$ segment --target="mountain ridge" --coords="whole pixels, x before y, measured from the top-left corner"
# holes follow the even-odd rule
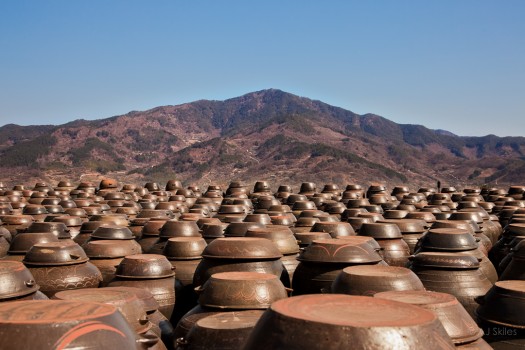
[[[525,167],[525,138],[488,135],[480,137],[458,136],[443,129],[433,130],[417,124],[399,124],[373,113],[361,115],[320,101],[298,96],[276,89],[269,89],[249,93],[222,101],[202,100],[176,105],[159,106],[145,111],[132,111],[122,115],[93,120],[78,119],[61,125],[21,126],[10,124],[0,127],[0,178],[5,181],[22,180],[27,181],[36,180],[49,181],[61,177],[85,179],[87,173],[94,178],[112,176],[127,181],[162,181],[174,177],[193,183],[225,182],[232,177],[247,181],[268,178],[285,183],[292,181],[323,180],[341,183],[378,181],[393,184],[409,182],[422,185],[433,185],[438,180],[453,185],[480,184],[495,182],[508,184],[521,180],[521,172]]]

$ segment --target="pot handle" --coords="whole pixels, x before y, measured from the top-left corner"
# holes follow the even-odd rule
[[[409,257],[408,255],[408,260],[411,261],[413,261],[415,259],[415,255],[410,255]]]
[[[81,256],[74,254],[70,254],[71,259],[76,260],[82,259],[81,258]]]
[[[30,279],[30,280],[25,281],[24,283],[27,287],[31,288],[32,287],[36,284],[35,280]]]
[[[194,288],[194,290],[197,294],[201,294],[204,290],[203,286],[198,286]]]
[[[291,288],[286,287],[284,288],[288,294],[289,298],[292,294],[293,292],[293,289]]]

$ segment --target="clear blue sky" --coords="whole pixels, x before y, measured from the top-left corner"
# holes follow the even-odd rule
[[[275,88],[322,101],[360,113],[375,113],[399,123],[423,124],[428,127],[446,129],[461,135],[525,136],[525,1],[448,0],[420,1],[388,0],[294,1],[278,0],[250,1],[208,0],[162,1],[110,0],[0,0],[0,124],[61,124],[78,118],[98,119],[163,105],[184,103],[200,99],[225,99],[267,88]]]

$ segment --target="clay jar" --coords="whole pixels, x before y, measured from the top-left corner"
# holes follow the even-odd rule
[[[43,222],[45,219],[48,213],[47,209],[42,205],[34,204],[30,204],[25,207],[24,208],[22,213],[26,215],[31,215],[36,222]]]
[[[93,240],[86,243],[83,248],[91,263],[98,268],[102,275],[101,287],[105,287],[115,276],[116,268],[125,256],[139,254],[141,253],[141,247],[133,240]]]
[[[374,238],[382,249],[379,253],[387,264],[391,266],[397,266],[404,267],[408,264],[410,253],[410,249],[407,243],[403,240],[401,232],[397,225],[389,223],[364,223],[361,228],[359,235],[366,236]]]
[[[402,219],[406,217],[406,216],[409,212],[405,210],[397,210],[393,209],[391,210],[387,210],[383,213],[383,217],[386,219]]]
[[[316,205],[313,201],[305,200],[296,200],[291,206],[293,215],[297,218],[301,216],[303,211],[311,210],[315,210],[317,209]],[[288,199],[289,201],[292,196],[291,195]]]
[[[350,343],[354,349],[380,350],[389,349],[454,349],[454,346],[440,322],[430,311],[414,306],[392,301],[362,296],[354,296],[335,294],[307,295],[293,297],[277,301],[265,312],[253,330],[243,348],[252,350],[265,349],[309,349],[314,348],[331,350],[348,348]]]
[[[482,338],[483,332],[454,296],[449,294],[427,291],[389,291],[375,294],[374,297],[406,303],[422,307],[430,311],[436,315],[441,322],[450,337],[456,346],[462,348],[462,346],[472,349],[488,349],[490,348]]]
[[[23,230],[30,226],[34,221],[33,217],[29,215],[2,215],[0,218],[2,220],[3,228],[7,229],[12,235],[16,235],[17,230]]]
[[[364,223],[371,223],[375,222],[373,218],[369,217],[348,217],[341,221],[347,221],[352,227],[357,234],[359,234],[361,228]]]
[[[202,254],[203,258],[196,269],[193,282],[194,286],[200,286],[204,284],[212,274],[222,272],[228,272],[237,271],[269,273],[273,274],[281,278],[283,274],[284,268],[280,258],[283,256],[275,244],[269,240],[264,238],[240,237],[233,237],[229,238],[219,238],[210,243],[204,250]]]
[[[177,274],[176,278],[181,281],[184,286],[188,285],[192,285],[194,272],[198,263],[202,258],[202,253],[207,245],[203,238],[195,237],[176,237],[168,239],[168,240],[164,249],[163,253],[168,259],[172,265],[176,268]]]
[[[188,333],[197,321],[208,316],[219,314],[225,312],[229,312],[240,313],[246,315],[250,315],[260,317],[262,310],[258,309],[253,310],[249,310],[235,309],[231,310],[223,308],[211,308],[198,305],[184,315],[178,323],[174,331],[174,334],[177,339],[181,338],[186,337]]]
[[[461,255],[452,253],[430,252],[422,252],[410,259],[412,263],[411,268],[418,276],[427,290],[446,293],[453,294],[465,308],[470,315],[474,317],[474,313],[477,306],[475,298],[485,294],[493,285],[480,270],[479,260],[475,256]]]
[[[290,280],[290,286],[296,268],[299,262],[296,259],[298,253],[300,248],[295,237],[290,229],[284,226],[273,225],[269,225],[265,228],[261,228],[249,229],[246,234],[246,237],[250,237],[265,238],[270,240],[275,243],[279,250],[284,255],[281,259]]]
[[[93,215],[90,217],[90,221],[99,221],[109,225],[126,226],[126,228],[129,224],[127,217],[127,215],[123,214],[100,214],[96,215]],[[110,207],[105,204],[102,204],[102,206],[107,206],[108,211]]]
[[[499,279],[495,268],[485,254],[481,251],[480,246],[474,236],[466,230],[455,228],[441,228],[439,229],[431,229],[423,235],[418,243],[418,252],[436,251],[447,252],[463,255],[470,255],[476,257],[480,263],[480,270],[491,283],[493,283]]]
[[[427,251],[447,251],[451,252],[456,251],[464,251],[476,249],[478,248],[478,244],[474,236],[467,230],[456,228],[441,228],[439,229],[431,229],[422,236],[417,244],[417,248],[425,249]]]
[[[410,249],[411,254],[414,253],[417,242],[419,239],[427,229],[427,224],[424,220],[412,219],[384,219],[377,222],[384,223],[389,223],[396,224],[399,228],[402,234],[402,238],[408,245]]]
[[[91,234],[90,240],[134,240],[133,234],[128,227],[109,224],[98,227]]]
[[[509,224],[505,229],[499,240],[494,244],[488,255],[490,260],[495,266],[499,266],[501,262],[510,252],[510,248],[509,243],[517,236],[525,236],[525,223],[517,223],[515,224]]]
[[[48,298],[43,293],[39,291],[39,287],[30,271],[21,262],[13,261],[0,261],[0,302],[6,302],[20,300],[42,300]]]
[[[202,236],[205,240],[207,244],[217,238],[221,238],[226,236],[224,236],[224,231],[228,224],[224,224],[219,221],[219,223],[205,223],[201,226]],[[215,218],[212,219],[215,220]]]
[[[66,300],[88,302],[96,302],[115,306],[125,318],[128,323],[132,326],[138,337],[142,341],[150,343],[147,349],[165,349],[164,344],[158,344],[160,340],[157,335],[151,332],[152,325],[149,321],[145,310],[143,304],[134,293],[120,290],[110,289],[90,288],[80,290],[64,291],[56,293],[53,299],[60,300]]]
[[[247,214],[243,221],[246,222],[253,222],[260,223],[266,225],[268,225],[272,223],[270,216],[267,214]]]
[[[195,221],[182,221],[168,220],[162,227],[159,234],[159,240],[149,249],[148,253],[153,254],[161,254],[165,246],[168,239],[174,237],[203,237],[200,233],[198,225]]]
[[[334,238],[344,236],[355,236],[356,234],[354,230],[351,225],[347,222],[318,222],[313,225],[311,232],[328,232]]]
[[[224,219],[229,216],[238,217],[242,221],[248,212],[248,210],[245,206],[241,205],[229,204],[223,204],[219,207],[218,212],[214,217],[219,219],[224,222]]]
[[[165,255],[175,269],[177,282],[176,289],[176,298],[177,302],[171,320],[175,325],[182,316],[197,304],[197,295],[194,290],[193,281],[194,274],[197,267],[202,258],[202,253],[207,244],[203,238],[195,237],[177,237],[168,239],[163,251],[163,255]]]
[[[160,231],[162,227],[166,222],[168,220],[153,218],[144,223],[141,233],[140,237],[137,241],[141,246],[143,252],[148,252],[159,240]]]
[[[143,288],[149,290],[160,305],[160,311],[168,318],[171,316],[175,302],[175,275],[174,268],[164,256],[155,254],[138,254],[126,256],[117,267],[115,278],[107,285],[111,287],[125,286]]]
[[[233,223],[229,223],[224,232],[225,237],[241,237],[245,236],[248,230],[256,228],[265,228],[266,226],[265,224],[250,222],[231,222]]]
[[[107,286],[114,287],[122,286],[143,288],[151,292],[159,305],[159,310],[165,317],[169,319],[173,312],[176,297],[175,288],[175,274],[174,269],[165,256],[154,254],[139,254],[135,255],[126,256],[117,267],[115,277]]]
[[[177,349],[203,349],[238,349],[240,345],[244,344],[263,312],[258,310],[248,311],[221,312],[197,320],[191,328],[186,336],[177,339]]]
[[[281,205],[280,201],[274,197],[270,196],[259,196],[257,199],[255,208],[257,211],[261,211],[263,213],[269,211],[271,206],[277,205]],[[288,212],[291,212],[291,208],[289,206],[288,208]],[[284,193],[282,194],[286,195],[288,194]]]
[[[34,222],[23,231],[26,232],[50,232],[54,234],[57,238],[62,239],[70,239],[71,237],[69,230],[65,224],[61,222]]]
[[[476,299],[480,305],[476,312],[478,323],[485,332],[487,342],[496,349],[522,349],[525,345],[525,322],[523,316],[525,312],[525,281],[506,280],[508,281],[498,281],[487,294]]]
[[[431,229],[454,228],[460,229],[464,229],[468,231],[478,239],[480,244],[478,244],[479,247],[483,252],[486,256],[493,245],[488,238],[484,235],[479,232],[481,232],[479,228],[476,223],[472,221],[462,220],[438,220],[432,224]]]
[[[80,233],[80,229],[83,222],[81,217],[75,216],[60,216],[55,218],[54,217],[53,222],[59,222],[64,223],[69,231],[70,235],[74,238]]]
[[[325,239],[315,240],[301,252],[298,258],[300,262],[294,274],[294,295],[311,294],[319,293],[330,290],[332,283],[343,269],[348,266],[364,264],[368,264],[372,265],[381,263],[385,264],[380,256],[370,242],[377,244],[374,240],[368,237],[362,237],[354,236],[341,239]]]
[[[152,294],[148,290],[140,288],[119,286],[121,287],[105,287],[105,290],[116,290],[129,292],[135,294],[141,302],[146,313],[149,321],[152,325],[151,331],[159,337],[168,349],[172,349],[175,342],[174,331],[173,327],[167,318],[158,310],[159,306]]]
[[[143,348],[137,340],[135,333],[123,316],[114,306],[98,303],[55,300],[45,300],[41,301],[20,301],[0,304],[0,348],[5,349],[20,350],[40,348],[45,349],[81,349],[100,348],[101,344],[107,349],[139,349]]]
[[[294,225],[291,229],[293,233],[308,232],[312,230],[312,225],[313,227],[315,223],[321,221],[317,218],[309,217],[301,217],[299,218],[298,218]]]
[[[22,261],[24,259],[25,255],[30,249],[34,245],[38,243],[59,242],[58,238],[54,234],[50,232],[41,232],[39,233],[20,233],[13,237],[12,241],[9,247],[7,259],[10,260]]]
[[[511,260],[502,273],[499,280],[525,280],[525,270],[523,267],[525,263],[525,240],[521,240],[514,248],[511,248]]]
[[[0,226],[0,236],[4,237],[6,240],[6,241],[10,243],[12,241],[13,237],[11,233],[5,228],[2,226]],[[2,225],[2,223],[0,220],[0,225]]]
[[[353,266],[344,268],[333,282],[331,288],[332,293],[371,296],[379,292],[390,291],[401,291],[424,290],[423,285],[417,276],[410,270],[404,267],[375,265],[363,265],[359,266]]]
[[[497,268],[498,274],[502,274],[510,263],[513,257],[518,244],[522,241],[525,240],[525,236],[515,236],[508,244],[509,249],[509,253],[502,259],[498,267]]]
[[[311,244],[314,240],[321,239],[331,239],[331,237],[329,233],[325,232],[297,232],[293,234],[295,236],[300,247],[304,248]]]
[[[73,239],[76,243],[82,246],[88,239],[90,239],[92,233],[99,227],[104,225],[108,225],[109,224],[103,222],[97,221],[89,221],[82,223],[79,234],[77,234]]]
[[[267,309],[273,302],[288,297],[287,291],[278,277],[272,274],[253,272],[225,272],[213,274],[204,285],[196,288],[196,290],[199,294],[199,304],[204,307],[228,309]]]
[[[23,262],[29,269],[40,286],[40,290],[49,297],[52,297],[56,292],[64,290],[87,288],[97,288],[102,280],[102,276],[98,268],[88,261],[89,260],[82,248],[77,244],[73,242],[51,242],[36,244],[29,250],[24,259]]]

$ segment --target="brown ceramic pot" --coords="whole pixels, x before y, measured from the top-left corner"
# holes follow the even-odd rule
[[[164,256],[153,254],[139,254],[125,257],[117,268],[116,277],[107,285],[111,287],[125,286],[143,288],[151,292],[159,305],[159,310],[165,317],[169,319],[173,312],[176,297],[175,288],[175,277],[174,268]]]
[[[59,242],[58,238],[54,234],[50,232],[36,232],[34,233],[20,233],[13,237],[12,241],[9,247],[8,254],[13,255],[25,255],[30,249],[34,245],[38,243]]]
[[[347,222],[318,222],[313,225],[311,232],[328,232],[334,238],[342,236],[353,236],[356,234],[354,230],[351,225]]]
[[[331,292],[343,294],[371,296],[379,292],[390,291],[401,291],[424,290],[424,287],[419,278],[410,270],[403,267],[376,265],[362,265],[360,266],[353,266],[344,268],[333,282],[331,288]]]
[[[412,219],[387,219],[378,221],[381,223],[392,223],[397,225],[401,231],[403,240],[407,243],[410,249],[411,254],[414,253],[417,242],[424,232],[426,232],[428,225],[424,220]]]
[[[102,343],[107,349],[138,349],[142,348],[137,341],[135,333],[123,316],[114,306],[98,303],[55,300],[46,300],[42,301],[20,301],[0,304],[0,348],[17,350],[22,349],[81,349],[100,348]],[[13,338],[17,334],[24,335]]]
[[[142,288],[128,287],[121,286],[119,287],[104,287],[109,290],[120,290],[132,293],[136,295],[142,303],[147,315],[148,319],[152,325],[151,331],[161,339],[168,349],[173,349],[175,342],[174,331],[173,327],[169,321],[158,309],[159,305],[152,294],[147,290]]]
[[[293,294],[296,295],[319,293],[330,290],[332,284],[344,267],[363,264],[375,265],[376,264],[385,264],[375,248],[368,241],[373,239],[366,237],[353,236],[343,239],[315,240],[301,252],[298,258],[300,263],[294,273],[293,288]]]
[[[288,296],[287,292],[284,286],[277,276],[271,274],[252,272],[226,272],[213,274],[203,286],[195,288],[199,294],[199,304],[205,307],[227,309],[267,309],[273,301],[279,300]]]
[[[75,243],[52,242],[48,243],[35,244],[26,255],[23,261],[33,275],[36,281],[40,286],[40,290],[49,297],[52,297],[56,292],[64,290],[87,288],[97,288],[102,280],[102,276],[98,268],[88,261],[88,258],[82,248]]]
[[[413,257],[411,268],[418,276],[427,290],[446,293],[453,294],[465,308],[473,317],[477,304],[474,299],[486,293],[491,288],[492,284],[480,270],[479,259],[473,256],[461,255],[452,253],[422,252]]]
[[[388,300],[368,297],[333,294],[334,295],[306,295],[284,299],[276,302],[265,312],[255,327],[243,348],[248,349],[307,349],[311,348],[326,349],[338,349],[347,348],[350,343],[354,349],[454,349],[454,346],[440,322],[431,312],[418,307]]]
[[[525,263],[525,241],[520,241],[515,247],[511,249],[511,260],[502,273],[499,280],[525,280],[525,269],[523,268]]]
[[[410,249],[406,242],[403,240],[401,232],[397,225],[390,223],[367,223],[363,225],[359,234],[365,236],[374,238],[382,249],[379,253],[388,265],[404,267],[407,265],[410,254]]]
[[[241,237],[233,237],[229,238],[220,238],[215,240],[208,245],[203,252],[203,259],[199,264],[195,272],[193,283],[196,286],[203,285],[212,274],[220,272],[239,271],[251,271],[267,273],[271,273],[281,278],[283,274],[284,268],[280,259],[282,255],[275,244],[269,240],[263,238]],[[286,284],[290,281],[282,281]]]
[[[30,271],[21,262],[13,261],[0,261],[0,302],[10,301],[30,296],[38,292],[39,287]]]
[[[135,294],[131,292],[112,288],[89,288],[87,289],[64,291],[56,293],[53,299],[60,300],[64,300],[101,303],[115,306],[122,314],[133,328],[136,333],[143,334],[150,330],[152,325],[149,321],[143,304]]]
[[[306,247],[310,244],[315,240],[320,239],[330,239],[331,237],[329,233],[325,232],[297,232],[293,234],[295,236],[300,247]]]
[[[442,323],[445,329],[455,345],[470,344],[478,340],[483,336],[483,332],[472,318],[454,296],[450,294],[427,291],[388,291],[375,294],[374,297],[406,303],[422,307],[434,313]]]
[[[525,347],[525,324],[523,316],[525,304],[525,281],[506,280],[497,282],[486,295],[477,299],[480,305],[476,312],[478,323],[484,331],[487,342],[496,349],[520,349]]]
[[[189,331],[186,337],[177,339],[177,349],[200,350],[215,349],[230,350],[239,349],[239,346],[245,343],[252,330],[259,319],[263,312],[254,310],[255,311],[246,311],[224,312],[219,313],[202,318],[195,322],[195,323]]]
[[[83,248],[86,254],[90,258],[90,262],[98,268],[102,275],[102,279],[101,286],[104,287],[115,277],[116,268],[125,256],[139,254],[141,253],[141,248],[139,244],[133,240],[95,240],[86,243]]]

